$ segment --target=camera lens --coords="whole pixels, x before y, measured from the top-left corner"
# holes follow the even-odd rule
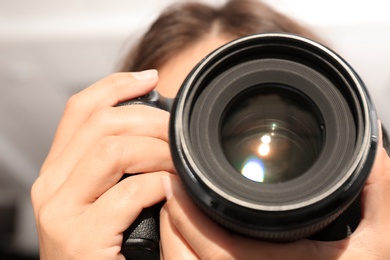
[[[236,40],[223,46],[212,53],[199,63],[188,76],[182,85],[172,107],[170,123],[170,142],[172,157],[179,175],[189,194],[200,208],[218,223],[239,234],[271,241],[289,241],[310,236],[322,229],[343,213],[359,194],[370,172],[375,158],[378,132],[376,113],[363,83],[350,66],[336,54],[327,48],[315,42],[295,35],[272,33],[253,35]]]
[[[320,114],[317,108],[302,95],[293,92],[285,93],[287,87],[275,85],[255,86],[255,93],[247,92],[234,99],[227,109],[222,119],[221,141],[226,157],[235,169],[245,177],[255,182],[266,183],[278,183],[290,180],[305,173],[313,164],[321,153],[323,138],[321,127],[322,119],[317,118]],[[256,89],[261,89],[263,93],[256,93]]]

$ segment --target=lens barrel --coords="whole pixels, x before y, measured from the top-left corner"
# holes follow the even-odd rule
[[[175,99],[171,112],[170,141],[172,156],[179,175],[192,198],[209,216],[230,230],[252,237],[273,241],[288,241],[307,237],[317,232],[337,218],[358,196],[369,174],[375,158],[378,134],[377,118],[374,107],[363,83],[351,67],[333,51],[311,40],[294,35],[278,33],[252,35],[236,40],[221,47],[202,60],[187,77]]]

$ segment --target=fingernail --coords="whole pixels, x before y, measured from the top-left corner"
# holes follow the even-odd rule
[[[147,70],[138,72],[132,72],[133,77],[138,80],[140,81],[144,81],[153,79],[157,77],[158,75],[158,71],[154,69],[149,69],[151,70]]]
[[[163,176],[161,179],[161,183],[164,191],[165,193],[166,199],[168,200],[173,197],[172,184],[170,178],[167,176]]]

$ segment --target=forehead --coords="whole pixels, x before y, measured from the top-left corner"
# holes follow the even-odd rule
[[[184,50],[180,51],[171,59],[159,68],[159,82],[156,88],[163,96],[170,97],[174,97],[181,85],[185,78],[195,65],[208,54],[219,47],[233,39],[227,37],[217,36],[213,36],[211,35],[195,43],[189,47]]]

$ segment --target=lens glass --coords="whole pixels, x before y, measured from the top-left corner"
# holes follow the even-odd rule
[[[323,121],[317,108],[309,98],[294,90],[290,90],[284,86],[262,86],[260,91],[256,88],[240,95],[233,100],[225,111],[221,124],[221,145],[228,160],[237,171],[245,177],[255,182],[264,183],[275,183],[284,182],[295,178],[303,174],[311,167],[318,157],[321,151],[325,136],[324,131]]]

